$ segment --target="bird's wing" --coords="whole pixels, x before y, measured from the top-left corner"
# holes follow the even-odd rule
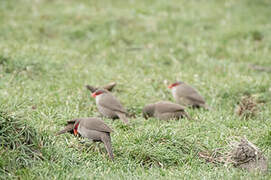
[[[116,83],[114,82],[111,83],[106,85],[101,88],[105,89],[109,91],[113,91],[112,90],[116,85]],[[93,94],[98,88],[99,87],[95,87],[90,85],[86,85],[86,88],[92,92]]]
[[[99,88],[89,85],[85,85],[87,86],[85,87],[93,93]]]
[[[113,130],[108,126],[100,119],[96,118],[85,118],[80,121],[80,126],[82,126],[90,130],[94,130],[104,132],[113,132]]]
[[[109,91],[113,91],[111,90],[117,85],[115,84],[117,83],[113,82],[107,85],[103,86],[103,89],[105,89]]]
[[[196,102],[196,104],[205,104],[205,101],[202,96],[197,93],[195,94],[191,94],[185,97],[188,99],[194,102]]]
[[[204,104],[205,102],[204,98],[198,93],[198,91],[189,85],[187,84],[182,84],[182,85],[178,87],[178,91],[177,91],[179,96],[182,97],[184,97],[199,104]]]
[[[160,113],[177,112],[180,111],[184,111],[184,107],[180,105],[165,101],[161,101],[161,102],[156,103],[155,107],[156,111],[158,111]]]
[[[112,94],[108,93],[104,96],[104,97],[100,99],[99,105],[103,107],[107,108],[113,111],[118,111],[126,114],[127,113],[126,111],[120,103],[118,99],[113,96]]]

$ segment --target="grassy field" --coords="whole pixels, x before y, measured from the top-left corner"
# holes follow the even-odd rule
[[[112,1],[98,0],[0,0],[0,110],[1,114],[0,137],[10,138],[13,145],[0,147],[0,177],[4,179],[9,178],[32,179],[73,179],[77,178],[88,179],[201,179],[270,179],[271,170],[266,174],[249,173],[229,166],[207,164],[196,155],[203,146],[209,150],[220,147],[225,147],[232,137],[246,137],[263,151],[265,156],[271,159],[271,73],[252,70],[248,67],[253,64],[266,67],[271,66],[271,2],[267,0],[196,0],[126,1],[116,0]],[[56,137],[53,135],[63,127],[66,121],[78,117],[99,116],[94,100],[84,86],[88,84],[95,85],[103,85],[113,81],[118,82],[114,94],[131,113],[136,113],[136,117],[132,119],[129,127],[124,126],[120,120],[114,121],[104,118],[105,122],[116,131],[111,135],[115,157],[115,162],[110,161],[102,144],[102,153],[92,150],[69,134]],[[166,122],[155,119],[144,120],[141,115],[141,109],[146,104],[161,100],[174,100],[166,85],[177,80],[182,80],[194,86],[199,90],[214,111],[188,109],[188,113],[196,120],[192,121],[185,119]],[[241,97],[249,94],[264,102],[259,107],[259,111],[256,117],[245,120],[235,114],[234,110]],[[8,121],[16,121],[21,128],[22,134],[17,130],[3,128],[13,125]],[[33,148],[39,149],[32,153]],[[31,143],[19,143],[28,142],[30,137]]]

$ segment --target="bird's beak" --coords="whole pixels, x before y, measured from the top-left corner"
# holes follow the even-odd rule
[[[172,84],[167,87],[171,89],[173,86]]]
[[[74,131],[74,132],[75,137],[78,133],[77,129],[72,130]]]
[[[96,97],[96,93],[92,93],[92,97],[95,98]]]

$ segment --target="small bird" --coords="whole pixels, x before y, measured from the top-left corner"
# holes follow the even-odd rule
[[[113,89],[116,85],[116,83],[114,82],[110,83],[109,84],[102,87],[101,89],[105,89],[109,91],[112,91]],[[100,88],[89,85],[86,85],[86,88],[92,92],[93,93]]]
[[[189,119],[191,119],[185,110],[185,107],[181,106],[181,105],[173,103],[166,101],[161,101],[156,103],[147,105],[143,108],[143,115],[145,119],[149,118],[150,117],[154,117],[162,120],[177,119],[185,117]]]
[[[110,158],[113,160],[114,158],[112,150],[111,140],[110,133],[114,131],[104,123],[105,122],[98,118],[79,118],[66,122],[68,123],[66,127],[55,135],[59,135],[67,132],[72,133],[75,135],[79,135],[95,142],[103,142]]]
[[[103,89],[97,89],[92,95],[95,99],[96,97],[96,104],[99,111],[103,116],[114,119],[118,118],[122,120],[125,124],[128,124],[127,113],[117,98],[113,96],[114,95],[107,90]]]
[[[180,81],[177,82],[172,84],[171,85],[167,87],[171,89],[172,89],[172,93],[174,98],[177,103],[186,106],[191,106],[194,108],[198,108],[202,107],[206,109],[211,110],[205,102],[204,98],[198,93],[196,89],[185,83]]]

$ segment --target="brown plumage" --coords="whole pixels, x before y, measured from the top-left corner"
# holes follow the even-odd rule
[[[202,107],[206,109],[210,109],[206,103],[204,99],[199,93],[198,91],[189,85],[183,82],[180,82],[180,81],[170,85],[169,88],[172,89],[172,93],[174,98],[177,103],[182,105],[185,106],[189,106],[194,108],[198,108]]]
[[[113,160],[114,158],[112,150],[111,140],[110,133],[114,131],[104,123],[105,122],[98,118],[80,118],[69,121],[68,120],[68,125],[61,131],[56,135],[62,134],[66,132],[71,132],[75,135],[79,134],[79,135],[95,142],[103,142],[110,158]],[[71,125],[73,122],[73,127],[71,130]]]
[[[105,89],[109,91],[112,91],[113,89],[116,85],[116,84],[117,83],[113,82],[109,84],[102,87],[101,87],[101,89]],[[93,93],[97,90],[100,89],[99,87],[89,86],[91,85],[85,85],[87,86],[85,87]]]
[[[147,105],[143,108],[143,114],[144,118],[154,117],[162,120],[177,119],[185,117],[189,119],[191,119],[185,110],[186,109],[182,106],[178,104],[173,103],[166,101],[161,101],[156,103]]]
[[[96,97],[96,104],[99,111],[103,116],[114,119],[118,118],[122,120],[125,124],[128,124],[127,113],[126,111],[117,98],[113,96],[113,94],[108,91],[104,89],[98,89],[100,90],[96,90],[92,95],[95,99]]]

